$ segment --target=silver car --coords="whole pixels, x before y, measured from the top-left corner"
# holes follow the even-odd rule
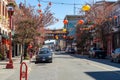
[[[40,49],[40,50],[36,56],[36,63],[41,62],[48,62],[52,63],[52,57],[53,59],[52,52],[49,50],[51,49],[44,48]]]
[[[116,62],[120,63],[120,48],[116,48],[113,52],[112,50],[111,58],[111,62]]]

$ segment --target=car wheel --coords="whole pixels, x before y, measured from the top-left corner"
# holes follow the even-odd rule
[[[113,62],[117,63],[115,62],[118,62],[116,57],[115,59],[114,57]]]
[[[116,62],[119,63],[119,58],[116,58]]]
[[[35,61],[35,64],[39,63],[37,62],[39,61]]]
[[[118,63],[120,63],[120,59],[119,58]]]
[[[102,57],[100,58],[105,59],[105,56],[103,55],[100,56]]]
[[[111,62],[113,62],[113,59],[111,59]]]
[[[96,58],[97,57],[95,53],[93,56],[92,54],[92,58]]]
[[[91,58],[90,54],[88,57],[89,58]]]

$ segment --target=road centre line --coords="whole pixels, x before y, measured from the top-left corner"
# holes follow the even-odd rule
[[[86,60],[88,61],[84,61],[88,63],[87,64],[100,68],[105,70],[112,71],[112,72],[120,75],[120,72],[114,71],[110,69],[103,67],[102,66],[91,63],[89,62],[91,61]]]

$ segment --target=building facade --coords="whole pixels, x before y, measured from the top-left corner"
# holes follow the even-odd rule
[[[15,27],[14,22],[12,19],[12,30],[9,26],[9,21],[10,21],[8,16],[7,5],[9,1],[13,1],[15,4],[15,1],[13,0],[0,0],[0,37],[1,35],[0,44],[0,55],[1,57],[0,58],[5,59],[5,58],[9,58],[9,52],[8,54],[9,48],[10,45],[11,47],[10,42],[10,37],[9,36],[11,35],[9,35],[11,31],[13,37],[14,33]],[[19,55],[22,50],[22,46],[13,42],[13,39],[12,41],[12,56],[15,56]],[[19,9],[17,5],[15,8],[15,12],[18,11],[19,11]],[[13,17],[12,17],[13,19],[15,18]]]
[[[77,26],[79,20],[82,19],[82,16],[79,15],[66,15],[65,18],[63,19],[68,20],[68,24],[64,24],[64,28],[66,28],[66,30],[67,30],[68,34],[67,34],[67,37],[68,37],[67,43],[68,42],[68,45],[66,46],[71,47],[74,46],[75,47],[76,46],[76,39],[78,38],[76,37],[76,26]],[[71,38],[72,38],[72,39]],[[71,39],[71,40],[70,40]]]
[[[8,0],[0,0],[0,32],[1,36],[0,47],[0,53],[3,60],[5,57],[8,57],[7,52],[8,49],[9,51],[9,32],[11,31],[9,27],[9,23],[8,20],[9,22],[7,9],[6,5],[8,4]]]
[[[115,20],[111,21],[113,22],[111,26],[111,31],[107,37],[108,41],[107,46],[108,44],[108,53],[110,54],[111,51],[112,53],[112,49],[113,50],[120,47],[120,7],[119,9],[120,5],[120,1],[119,1],[117,2],[116,2],[113,8],[113,12],[112,12],[111,16],[115,16],[117,17],[113,19]],[[110,27],[110,26],[109,25],[109,27]]]

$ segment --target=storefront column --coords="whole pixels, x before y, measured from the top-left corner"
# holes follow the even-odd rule
[[[107,55],[110,56],[111,54],[113,49],[112,48],[112,35],[109,35],[107,38]]]

